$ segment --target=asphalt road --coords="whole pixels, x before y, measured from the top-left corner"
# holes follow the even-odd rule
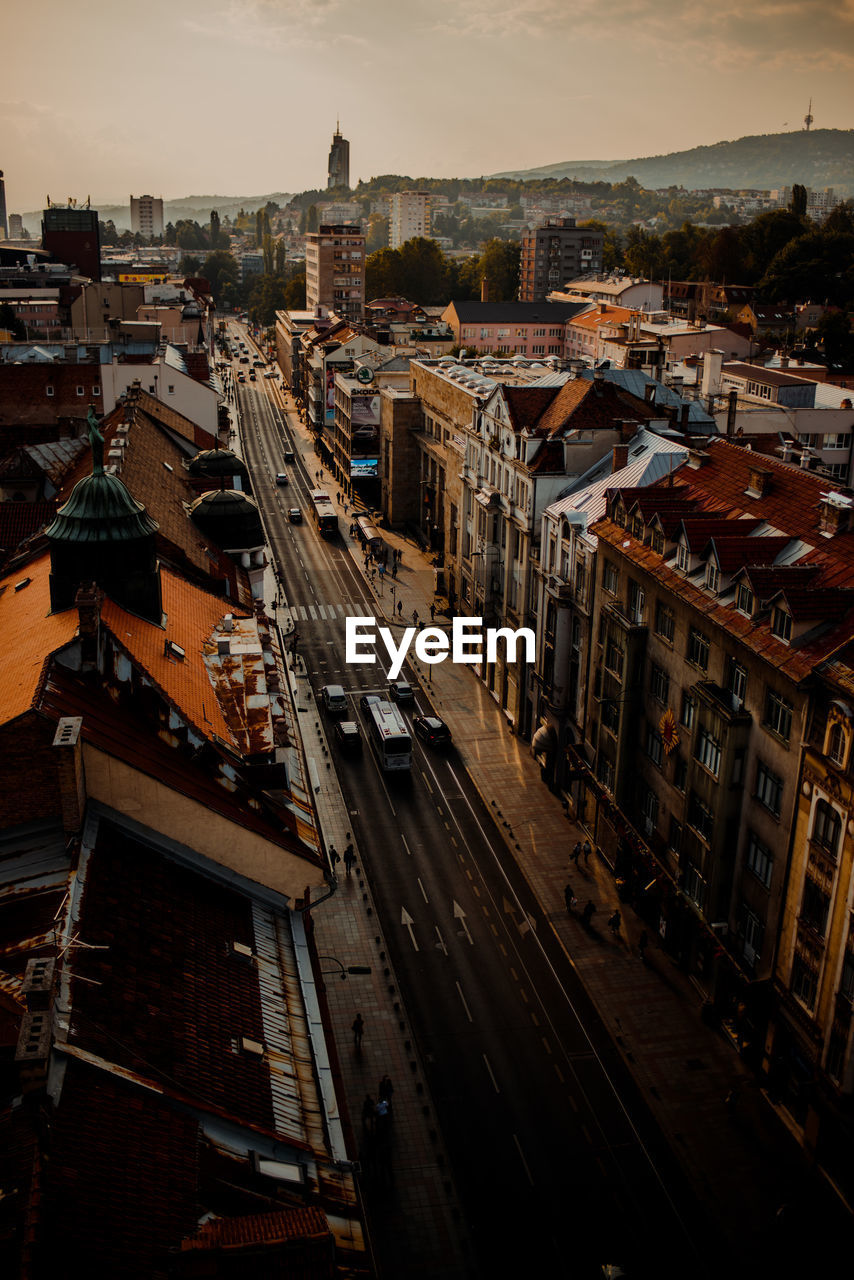
[[[455,754],[440,755],[415,740],[412,774],[404,778],[382,775],[370,748],[335,762],[406,1008],[416,1036],[483,1274],[600,1276],[602,1264],[618,1263],[628,1276],[705,1276],[709,1230],[537,903],[533,901],[494,821]],[[344,684],[356,721],[360,694],[386,688],[382,665],[347,665],[344,660],[344,614],[375,614],[376,602],[343,541],[322,541],[312,526],[308,492],[316,484],[299,463],[285,469],[282,458],[288,426],[266,383],[262,381],[239,387],[244,452],[265,518],[287,608],[279,611],[283,631],[291,618],[315,692],[327,682]],[[298,504],[305,514],[302,525],[288,523],[286,511]],[[275,485],[275,473],[287,469],[291,482],[285,489]],[[426,694],[417,690],[418,709],[430,711]]]

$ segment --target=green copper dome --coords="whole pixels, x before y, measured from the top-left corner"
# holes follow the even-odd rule
[[[158,529],[158,524],[147,512],[144,506],[134,499],[123,482],[116,475],[96,472],[78,481],[68,500],[58,509],[56,517],[46,531],[48,538],[58,541],[80,543],[98,543],[125,542],[152,536]]]
[[[238,456],[228,449],[210,449],[198,453],[188,464],[188,473],[195,476],[245,475],[247,471],[246,465]]]

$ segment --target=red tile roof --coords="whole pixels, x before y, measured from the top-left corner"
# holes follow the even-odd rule
[[[49,569],[49,555],[44,555],[0,579],[0,631],[8,638],[10,659],[0,663],[0,723],[6,723],[22,714],[32,705],[40,686],[47,658],[72,640],[77,633],[78,617],[76,609],[55,615],[50,614]],[[27,585],[16,591],[15,585],[26,581]]]
[[[307,1206],[262,1214],[245,1215],[237,1218],[220,1218],[204,1223],[194,1236],[182,1242],[182,1251],[198,1250],[235,1249],[261,1244],[278,1245],[299,1241],[318,1240],[332,1246],[330,1226],[325,1214],[319,1208]]]
[[[704,558],[713,551],[719,567],[723,573],[731,573],[747,565],[761,565],[772,564],[776,558],[791,541],[787,536],[754,537],[731,535],[725,533],[713,535],[704,549],[699,552]]]

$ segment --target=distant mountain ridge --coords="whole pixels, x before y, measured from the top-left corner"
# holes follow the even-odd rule
[[[816,129],[764,135],[755,135],[663,155],[611,161],[567,161],[525,170],[507,170],[489,175],[493,179],[575,178],[586,182],[599,181],[617,183],[632,175],[644,188],[651,189],[680,185],[690,190],[725,187],[735,189],[749,188],[770,189],[799,183],[814,188],[832,187],[843,196],[854,195],[854,130]]]

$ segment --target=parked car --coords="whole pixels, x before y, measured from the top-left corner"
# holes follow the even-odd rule
[[[342,720],[335,724],[335,735],[344,750],[355,751],[360,750],[362,744],[361,733],[357,722],[350,720]]]
[[[437,717],[424,715],[415,715],[412,719],[413,728],[417,736],[430,746],[443,747],[449,746],[452,741],[452,735],[444,721]]]
[[[287,486],[289,483],[289,479],[286,473],[277,473],[276,478],[276,484],[279,486]]]
[[[321,693],[321,699],[324,707],[330,714],[341,715],[347,711],[347,698],[342,685],[331,684],[322,686]]]
[[[411,685],[405,681],[395,681],[390,683],[389,688],[389,695],[392,700],[402,705],[414,703],[414,692]]]
[[[288,518],[291,523],[297,524],[302,522],[302,513],[299,507],[289,509],[288,514]]]

